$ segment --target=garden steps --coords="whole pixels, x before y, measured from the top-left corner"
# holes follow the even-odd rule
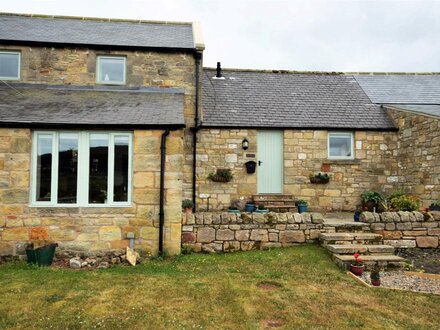
[[[254,203],[257,207],[263,205],[268,209],[273,212],[277,212],[281,213],[286,212],[297,212],[297,208],[292,194],[259,194],[257,195],[253,195],[253,199]]]
[[[359,244],[369,243],[376,244],[382,244],[382,235],[373,233],[367,233],[363,232],[359,233],[345,232],[337,232],[335,233],[322,233],[318,236],[323,245],[336,244],[352,244],[350,243]]]
[[[393,254],[373,254],[369,255],[361,255],[362,261],[365,266],[365,270],[371,270],[377,263],[381,267],[386,269],[391,268],[402,268],[405,263],[405,259],[401,257],[397,256]],[[347,255],[333,254],[332,257],[336,264],[343,268],[348,269],[355,259],[352,255]]]
[[[327,250],[333,253],[341,255],[344,254],[348,254],[352,255],[357,252],[361,254],[365,253],[376,254],[394,254],[394,247],[389,245],[377,245],[355,244],[334,244],[336,245],[330,244],[332,245],[326,245]]]

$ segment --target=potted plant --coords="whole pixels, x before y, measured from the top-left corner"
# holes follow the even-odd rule
[[[228,209],[228,213],[240,213],[240,210],[235,206],[230,206]]]
[[[354,220],[355,222],[359,222],[360,220],[360,216],[362,212],[362,208],[360,206],[356,207],[356,209],[354,215]]]
[[[51,266],[55,253],[56,248],[59,244],[43,240],[41,241],[37,241],[30,243],[25,246],[25,250],[27,257],[27,262],[31,264],[37,264],[40,266]]]
[[[374,286],[380,286],[381,283],[380,278],[380,268],[378,264],[376,262],[376,264],[372,271],[371,272],[370,276],[371,284]]]
[[[363,272],[365,267],[362,262],[363,261],[360,257],[360,254],[358,253],[354,253],[354,255],[353,255],[355,260],[354,261],[350,266],[350,271],[354,274],[358,276],[361,276]]]
[[[260,205],[259,205],[256,211],[258,213],[267,213],[270,211],[265,207],[266,206],[262,204]]]
[[[363,206],[364,210],[372,212],[376,212],[378,209],[379,205],[385,201],[383,196],[380,193],[372,191],[365,191],[361,196]]]
[[[296,202],[296,203],[298,210],[299,213],[303,213],[307,212],[308,206],[308,202],[304,200],[301,199]]]
[[[245,204],[245,212],[252,213],[255,209],[255,204],[251,202],[249,202]]]
[[[188,199],[186,199],[182,201],[182,209],[183,209],[185,214],[191,214],[193,209],[194,205],[192,201]]]
[[[210,173],[208,176],[208,178],[214,182],[229,182],[234,178],[230,169],[218,169],[217,168],[216,173]]]
[[[316,174],[311,174],[309,178],[311,183],[320,184],[325,184],[329,182],[330,181],[330,177],[327,173],[321,174],[323,173],[320,173]]]
[[[432,211],[440,211],[440,201],[438,200],[436,201],[435,201],[430,205],[429,210]]]

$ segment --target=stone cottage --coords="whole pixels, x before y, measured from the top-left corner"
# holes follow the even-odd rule
[[[179,23],[0,14],[0,255],[22,254],[26,242],[44,239],[58,242],[60,250],[73,253],[105,251],[124,248],[128,245],[127,234],[134,235],[136,249],[153,254],[165,251],[171,254],[180,253],[182,232],[181,207],[182,199],[192,199],[196,210],[226,210],[235,200],[265,202],[274,211],[293,210],[297,199],[307,200],[312,211],[352,211],[359,202],[360,196],[366,190],[390,192],[400,187],[421,198],[425,206],[440,198],[439,184],[440,120],[440,75],[399,75],[274,71],[202,69],[203,41],[197,23]],[[228,182],[217,182],[211,178],[219,170],[229,170],[234,177]],[[312,183],[309,176],[329,174],[329,183]]]
[[[60,17],[2,14],[0,20],[0,255],[23,253],[24,243],[38,239],[52,240],[59,243],[60,250],[78,251],[98,251],[124,248],[128,245],[127,232],[135,235],[135,248],[155,254],[161,250],[174,254],[180,252],[182,192],[186,184],[191,186],[191,155],[184,146],[192,143],[191,127],[198,112],[197,85],[204,46],[196,24]]]

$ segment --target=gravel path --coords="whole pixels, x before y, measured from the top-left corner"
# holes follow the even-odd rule
[[[420,277],[416,275],[409,275],[401,271],[394,271],[392,272],[381,272],[381,285],[382,287],[408,290],[418,292],[427,292],[436,294],[440,294],[440,278],[437,279]],[[364,272],[361,277],[363,280],[369,284],[371,284],[370,277],[370,272]]]

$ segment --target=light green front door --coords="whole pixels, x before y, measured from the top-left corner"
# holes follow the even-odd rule
[[[257,191],[259,194],[278,193],[283,193],[283,131],[267,130],[258,130],[257,135],[258,161],[257,174]]]

